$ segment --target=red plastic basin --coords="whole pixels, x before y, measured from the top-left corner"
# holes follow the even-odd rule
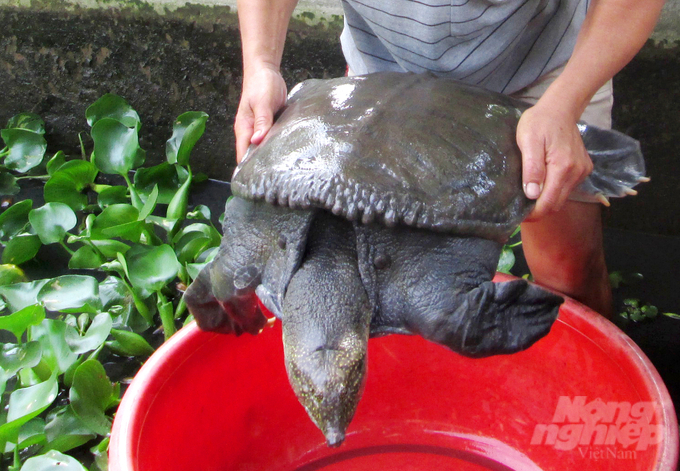
[[[292,393],[285,373],[280,325],[255,336],[235,337],[202,332],[193,324],[181,330],[149,359],[126,392],[115,419],[109,453],[111,471],[352,470],[532,470],[579,471],[676,470],[678,455],[678,429],[673,405],[659,375],[638,347],[613,324],[573,300],[566,301],[550,334],[528,350],[514,355],[477,359],[467,359],[416,336],[391,335],[369,341],[369,371],[365,391],[343,446],[331,450]]]

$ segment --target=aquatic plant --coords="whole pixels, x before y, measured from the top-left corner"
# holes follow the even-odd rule
[[[159,324],[167,340],[188,315],[180,293],[210,258],[221,239],[205,205],[188,210],[190,186],[200,178],[192,174],[188,161],[193,147],[204,132],[208,116],[201,112],[186,112],[175,120],[172,135],[166,144],[166,162],[144,168],[145,153],[139,145],[140,119],[135,110],[122,98],[107,93],[85,111],[92,142],[87,147],[81,138],[81,156],[70,157],[61,151],[47,157],[44,121],[36,114],[22,113],[12,118],[0,133],[6,147],[0,151],[0,195],[18,195],[23,180],[43,180],[44,205],[37,207],[31,199],[18,200],[0,214],[0,244],[3,248],[0,269],[0,428],[0,468],[15,471],[56,469],[70,471],[107,469],[107,450],[113,414],[121,398],[122,385],[160,341],[153,332]],[[61,247],[68,268],[50,260],[50,273],[66,273],[48,279],[30,279],[30,273],[45,246]]]

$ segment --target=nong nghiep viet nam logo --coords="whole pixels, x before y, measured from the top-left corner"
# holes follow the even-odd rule
[[[572,450],[577,447],[592,447],[597,446],[622,448],[627,450],[644,451],[651,445],[658,444],[662,438],[661,424],[654,423],[658,406],[655,402],[605,402],[599,398],[588,401],[587,396],[560,396],[551,423],[535,425],[531,445],[547,445],[559,450]]]

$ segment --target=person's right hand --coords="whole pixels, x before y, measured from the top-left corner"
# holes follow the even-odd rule
[[[263,140],[273,123],[274,114],[286,103],[287,89],[279,70],[264,66],[251,73],[244,74],[242,94],[234,125],[236,140],[236,158],[238,164],[242,160],[250,144],[258,145]]]

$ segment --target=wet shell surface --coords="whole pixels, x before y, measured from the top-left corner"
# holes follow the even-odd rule
[[[423,74],[380,73],[367,76],[346,77],[329,80],[309,80],[297,86],[263,142],[258,147],[252,147],[235,172],[231,189],[236,196],[292,208],[322,208],[349,220],[367,223],[378,221],[390,226],[398,224],[466,236],[475,236],[504,241],[531,209],[533,203],[524,196],[521,184],[521,155],[515,140],[517,122],[526,105],[503,95],[491,93],[451,80]]]

